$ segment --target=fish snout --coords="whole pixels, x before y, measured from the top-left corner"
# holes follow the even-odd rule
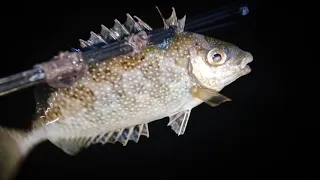
[[[244,58],[239,62],[238,67],[242,70],[250,72],[251,70],[249,66],[247,65],[253,61],[253,57],[251,53],[247,52],[246,53],[246,54]]]

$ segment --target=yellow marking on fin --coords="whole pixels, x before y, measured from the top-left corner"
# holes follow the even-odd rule
[[[214,90],[197,86],[193,86],[191,89],[191,92],[192,96],[198,98],[202,100],[209,105],[213,107],[215,107],[222,103],[227,101],[231,101],[232,100],[228,98]]]

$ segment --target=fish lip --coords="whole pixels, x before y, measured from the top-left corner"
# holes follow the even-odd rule
[[[251,68],[247,65],[253,61],[253,57],[251,53],[247,52],[246,53],[246,54],[244,58],[242,59],[238,65],[241,70],[250,71],[251,71]]]
[[[245,74],[249,74],[252,70],[251,70],[250,66],[246,65],[243,69],[243,70]]]

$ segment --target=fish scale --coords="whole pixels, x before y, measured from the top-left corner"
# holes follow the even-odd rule
[[[185,68],[179,67],[174,62],[175,58],[170,58],[173,56],[167,56],[168,51],[162,51],[162,49],[152,47],[149,49],[145,50],[144,58],[139,65],[132,69],[124,70],[127,64],[118,66],[118,62],[128,57],[122,56],[113,59],[106,63],[101,63],[89,68],[97,69],[94,71],[89,69],[92,73],[67,90],[63,89],[54,94],[52,100],[47,103],[53,107],[58,106],[63,112],[57,121],[51,124],[52,118],[48,119],[46,117],[52,117],[48,114],[45,118],[48,131],[54,133],[48,135],[50,140],[54,142],[61,138],[60,132],[55,140],[56,129],[63,129],[59,126],[66,126],[71,129],[65,129],[64,138],[82,135],[83,137],[94,138],[107,131],[113,131],[135,125],[166,117],[167,113],[175,113],[175,107],[182,107],[191,97],[189,93],[192,83]],[[113,69],[113,65],[119,67],[119,73],[121,73],[121,78],[114,78],[114,81],[92,79],[96,77],[108,76],[108,72],[104,74],[106,68]],[[92,98],[83,98],[81,95],[85,96],[87,91],[93,92],[95,101],[87,109],[83,109],[84,104],[81,101]],[[70,91],[74,94],[79,94],[73,99],[67,98]],[[169,48],[174,54],[179,55],[179,51],[174,48]],[[135,120],[131,117],[149,117]],[[82,89],[78,87],[91,87],[86,90]],[[95,130],[89,131],[87,127],[91,127]],[[60,101],[68,103],[61,105]],[[180,51],[184,56],[186,53]],[[130,136],[125,138],[130,140]],[[115,72],[114,76],[119,75]],[[73,107],[64,109],[64,107]],[[190,42],[186,39],[186,43]],[[76,132],[72,131],[76,128]],[[157,113],[154,113],[155,109]]]
[[[138,142],[141,136],[149,137],[148,124],[157,120],[169,117],[168,125],[178,136],[185,133],[192,109],[204,102],[213,107],[230,100],[218,92],[241,76],[248,74],[251,70],[247,64],[253,60],[252,55],[232,44],[198,34],[184,31],[185,16],[178,21],[174,8],[172,14],[169,19],[164,19],[160,13],[164,23],[164,28],[174,27],[177,32],[174,37],[165,39],[162,43],[149,45],[140,51],[114,57],[89,65],[84,76],[70,87],[53,89],[39,88],[36,109],[36,118],[31,130],[21,131],[0,127],[0,138],[8,138],[8,145],[4,151],[13,163],[26,156],[33,146],[47,139],[69,155],[75,155],[82,149],[98,143],[104,144],[120,142],[125,146],[130,141]],[[116,19],[114,27],[109,29],[102,25],[100,35],[92,32],[89,41],[80,40],[80,45],[83,49],[92,47],[100,43],[107,43],[128,37],[130,33],[138,31],[153,30],[146,23],[136,17],[137,21],[127,14],[127,20],[123,25]],[[61,53],[60,56],[69,55]],[[9,174],[13,172],[14,167]]]

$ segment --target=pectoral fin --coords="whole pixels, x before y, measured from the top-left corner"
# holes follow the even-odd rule
[[[191,92],[192,96],[202,100],[209,105],[213,107],[215,107],[222,103],[228,101],[232,101],[229,98],[224,96],[216,91],[201,87],[197,86],[193,86],[191,90]]]

